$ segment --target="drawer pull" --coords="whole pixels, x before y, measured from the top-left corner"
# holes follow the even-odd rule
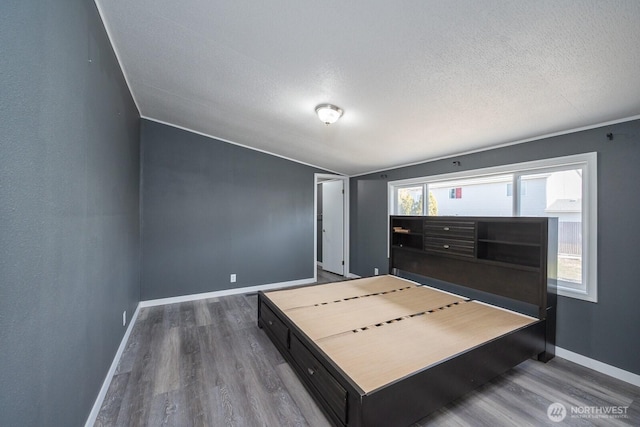
[[[450,246],[446,244],[442,246],[446,249],[449,249]]]
[[[443,227],[444,231],[448,231],[451,229],[448,227],[444,227],[444,229]]]
[[[271,326],[273,326],[273,321],[272,320],[268,320],[268,324]]]
[[[314,375],[315,372],[316,371],[310,368],[307,368],[307,370],[310,376],[311,374],[311,376]]]

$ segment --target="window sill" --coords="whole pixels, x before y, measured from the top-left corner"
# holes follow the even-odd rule
[[[576,289],[562,286],[558,284],[557,291],[557,295],[571,298],[578,299],[594,303],[597,303],[597,293],[594,292],[591,294],[583,290]]]

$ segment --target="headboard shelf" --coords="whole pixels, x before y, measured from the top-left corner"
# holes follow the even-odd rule
[[[557,219],[542,217],[462,217],[390,216],[390,271],[399,270],[450,283],[538,307],[538,318],[543,319],[547,318],[549,308],[555,306],[555,291],[557,272]],[[411,230],[412,235],[399,237],[401,233],[393,232],[399,227]],[[415,234],[422,229],[423,235]]]

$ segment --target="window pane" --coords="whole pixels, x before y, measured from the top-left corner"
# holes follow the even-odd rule
[[[582,169],[578,168],[562,171],[527,175],[521,177],[521,182],[527,184],[528,194],[521,194],[520,216],[539,216],[558,217],[558,278],[562,286],[583,289],[582,278]]]
[[[506,175],[490,176],[438,182],[429,184],[430,205],[429,215],[440,216],[455,215],[466,216],[511,216],[513,211],[513,203],[512,198],[505,190],[513,179],[512,174]],[[436,205],[436,209],[432,209],[432,205]]]
[[[423,208],[424,200],[423,195],[424,185],[398,188],[396,194],[396,215],[423,215]]]

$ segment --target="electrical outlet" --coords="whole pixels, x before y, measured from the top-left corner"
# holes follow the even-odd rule
[[[377,275],[375,276],[379,275],[379,270],[378,268],[374,268],[374,275]]]
[[[122,320],[123,326],[126,326],[126,310],[124,310],[122,316]]]
[[[230,277],[230,281],[231,283],[235,283],[236,281],[236,274],[231,274]]]

